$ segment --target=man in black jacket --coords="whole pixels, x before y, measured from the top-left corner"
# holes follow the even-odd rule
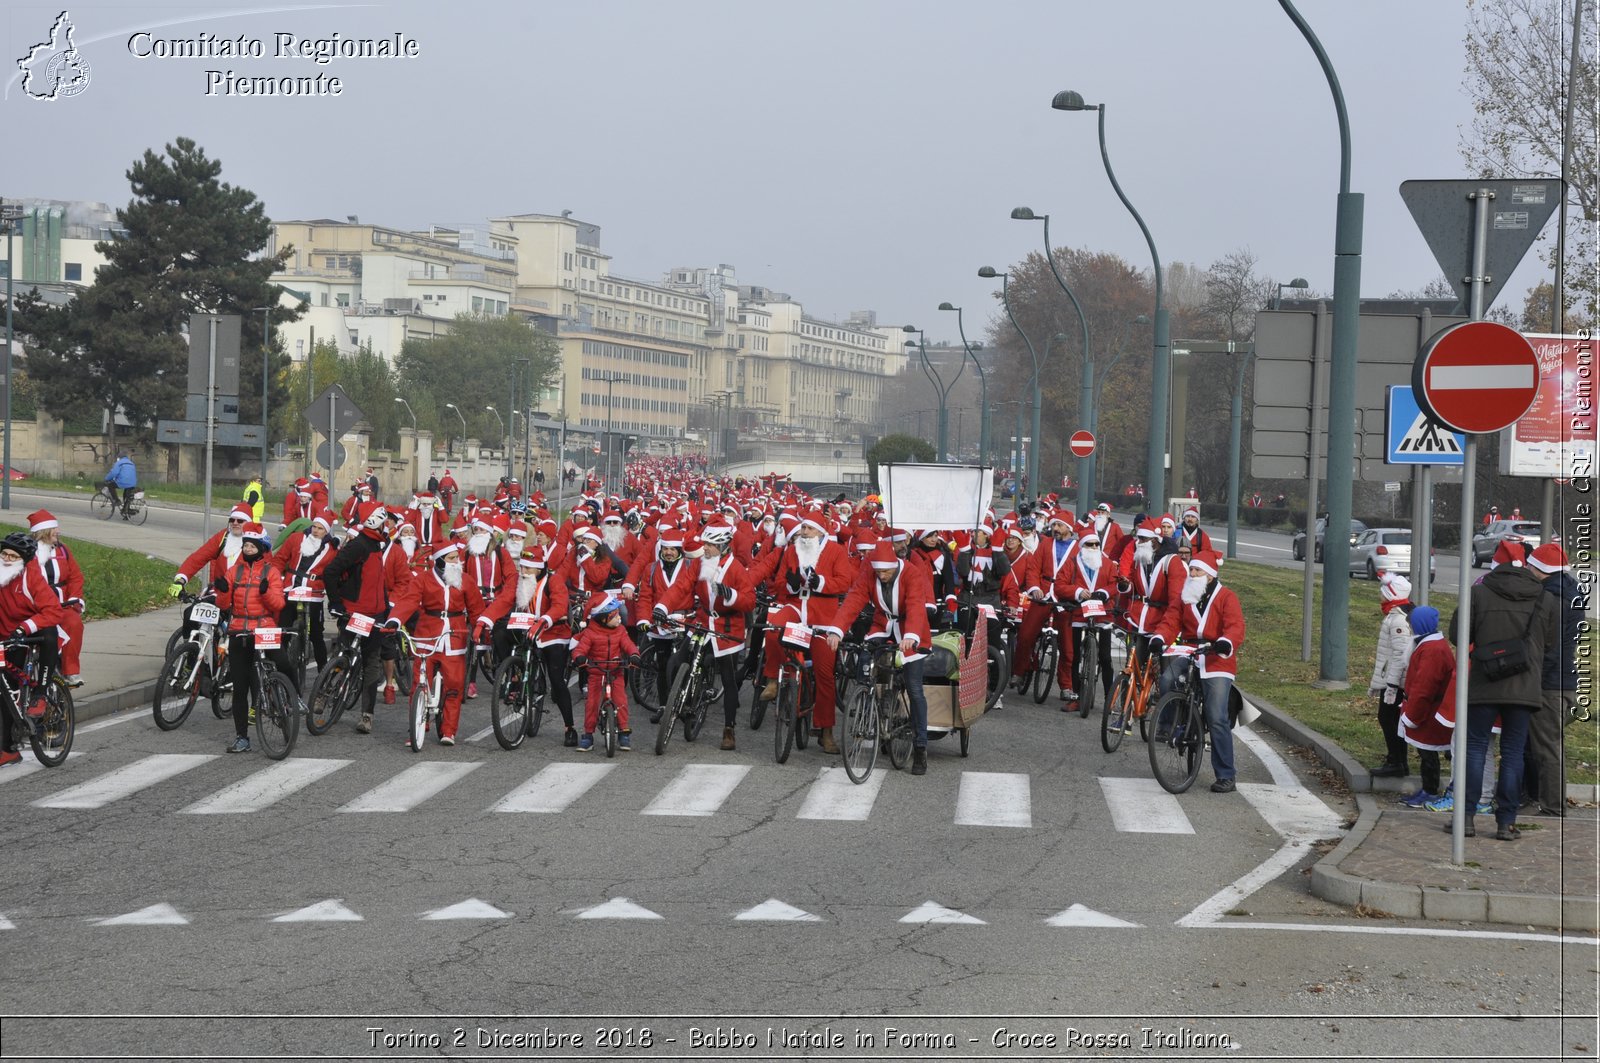
[[[1495,805],[1496,839],[1509,841],[1517,838],[1516,815],[1522,798],[1524,761],[1531,716],[1543,707],[1542,666],[1546,649],[1558,639],[1557,604],[1526,566],[1521,545],[1502,541],[1494,557],[1496,567],[1472,588],[1470,602],[1472,658],[1468,684],[1466,798],[1473,801],[1481,791],[1485,761],[1496,718],[1501,724],[1501,757]],[[1498,646],[1509,659],[1520,643],[1522,669],[1507,668],[1495,678],[1496,667],[1485,657]],[[1451,617],[1450,632],[1459,640],[1458,612]],[[1466,815],[1466,834],[1475,834],[1471,812]]]
[[[1564,732],[1577,698],[1576,646],[1586,609],[1585,593],[1569,572],[1566,555],[1558,543],[1548,543],[1535,550],[1528,561],[1531,573],[1542,581],[1544,591],[1555,600],[1559,619],[1559,636],[1545,648],[1542,670],[1542,710],[1532,716],[1529,737],[1529,754],[1524,775],[1524,791],[1530,800],[1537,802],[1540,814],[1561,817],[1567,812],[1564,761]]]

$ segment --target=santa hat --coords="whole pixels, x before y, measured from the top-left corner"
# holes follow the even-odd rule
[[[684,541],[683,531],[674,523],[669,522],[658,525],[657,534],[657,542],[660,547],[682,548]]]
[[[862,531],[853,541],[853,547],[860,555],[865,555],[871,552],[876,548],[880,541],[876,535],[869,531]]]
[[[779,519],[779,524],[786,533],[791,533],[800,525],[800,519],[793,514],[788,512],[784,512]]]
[[[46,510],[41,509],[28,516],[29,532],[39,532],[59,527],[59,521],[50,513]]]
[[[698,558],[703,556],[703,544],[698,535],[691,533],[684,537],[682,551],[685,557]]]
[[[554,520],[546,518],[539,521],[535,528],[537,532],[553,540],[558,536],[559,529]]]
[[[322,511],[311,518],[311,523],[314,525],[320,524],[325,530],[331,531],[334,523],[337,518],[335,514],[329,509],[325,507]]]
[[[598,543],[602,541],[602,537],[596,530],[591,527],[584,527],[574,531],[573,538],[575,541],[582,540]]]
[[[1410,581],[1404,576],[1393,573],[1386,573],[1380,584],[1380,594],[1384,602],[1399,602],[1408,600],[1412,589]]]
[[[492,517],[480,510],[474,514],[469,524],[474,531],[488,532],[493,530],[494,526]]]
[[[458,510],[451,524],[451,531],[453,535],[469,529],[470,523],[466,508]]]
[[[1192,514],[1198,520],[1200,516],[1200,512],[1198,508],[1194,506],[1190,506],[1183,510],[1183,516],[1185,519]]]
[[[498,531],[504,535],[508,535],[510,527],[510,519],[508,514],[502,512],[494,514],[491,518],[491,523],[494,530]]]
[[[535,546],[524,551],[520,556],[518,560],[519,567],[525,567],[541,569],[546,566],[546,560],[544,548]]]
[[[242,504],[237,504],[229,511],[228,520],[242,520],[248,523],[254,520],[253,512],[251,508]]]
[[[830,529],[815,516],[808,514],[805,518],[800,521],[800,526],[814,528],[826,536],[831,534]]]
[[[1190,569],[1198,567],[1213,577],[1217,576],[1221,562],[1217,553],[1209,550],[1201,550],[1194,553],[1188,565]]]
[[[908,542],[910,538],[910,533],[904,529],[896,528],[890,528],[885,535],[880,537],[881,541],[886,541],[892,543],[901,543]]]
[[[527,525],[523,520],[510,520],[507,532],[508,536],[519,538],[525,538],[529,535],[529,530]]]
[[[603,518],[602,523],[609,524],[615,524],[619,525],[623,523],[623,519],[620,513],[613,511],[609,511]]]
[[[1097,546],[1100,545],[1100,538],[1097,532],[1091,526],[1084,530],[1079,539],[1080,546],[1085,546],[1092,543]]]
[[[434,549],[430,555],[430,560],[436,561],[450,557],[452,555],[459,555],[460,549],[459,543],[447,542]]]
[[[399,523],[396,530],[397,534],[402,530],[409,527],[414,531],[417,529],[420,516],[419,512],[414,509],[407,509],[399,514]]]
[[[1101,502],[1096,508],[1096,511],[1108,514],[1111,512],[1111,508],[1109,504],[1105,502]]]
[[[242,535],[245,539],[255,541],[263,551],[271,549],[271,538],[260,523],[250,522],[245,525]]]
[[[870,565],[875,570],[885,570],[897,568],[900,564],[900,560],[896,555],[890,543],[880,540],[875,546],[870,556]]]
[[[1135,533],[1137,537],[1153,540],[1161,538],[1161,534],[1159,526],[1155,521],[1147,519],[1139,525]]]
[[[1527,558],[1520,542],[1502,538],[1493,556],[1493,564],[1497,567],[1504,564],[1509,564],[1515,567],[1523,567]]]
[[[1568,560],[1561,546],[1557,543],[1546,543],[1535,549],[1529,559],[1529,565],[1538,571],[1548,574],[1564,571],[1568,568]]]
[[[1159,526],[1171,525],[1176,527],[1178,521],[1169,513],[1163,513],[1157,522]]]

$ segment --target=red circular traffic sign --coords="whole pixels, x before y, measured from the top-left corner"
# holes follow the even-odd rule
[[[1533,404],[1539,388],[1540,372],[1537,356],[1528,340],[1512,328],[1490,321],[1475,321],[1455,324],[1439,332],[1426,343],[1413,366],[1413,389],[1420,406],[1433,420],[1462,433],[1494,433],[1517,422]]]
[[[1095,449],[1096,441],[1094,435],[1086,430],[1079,430],[1070,437],[1070,447],[1074,456],[1082,458],[1092,455]]]

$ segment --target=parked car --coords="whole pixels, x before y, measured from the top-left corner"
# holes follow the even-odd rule
[[[1513,520],[1496,520],[1480,529],[1472,538],[1471,566],[1477,568],[1492,560],[1501,540],[1508,538],[1525,542],[1529,548],[1536,548],[1541,545],[1540,526],[1537,521]]]
[[[1377,580],[1385,571],[1412,577],[1412,533],[1410,529],[1396,528],[1373,528],[1365,530],[1351,547],[1349,565],[1350,575],[1363,575],[1368,579]],[[1431,547],[1428,560],[1428,582],[1433,583],[1435,572],[1435,560]]]
[[[1318,518],[1315,523],[1314,557],[1315,563],[1321,563],[1323,559],[1324,538],[1326,518]],[[1305,559],[1305,531],[1298,531],[1292,541],[1293,558],[1298,561]],[[1363,522],[1351,519],[1350,525],[1349,541],[1353,546],[1363,532],[1367,530]]]

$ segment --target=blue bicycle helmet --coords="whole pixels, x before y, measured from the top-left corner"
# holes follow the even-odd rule
[[[589,615],[594,618],[600,618],[612,613],[623,611],[624,604],[620,598],[608,596],[591,610]]]
[[[1036,520],[1031,516],[1022,516],[1018,522],[1018,527],[1024,532],[1030,532],[1035,530],[1036,526]]]

